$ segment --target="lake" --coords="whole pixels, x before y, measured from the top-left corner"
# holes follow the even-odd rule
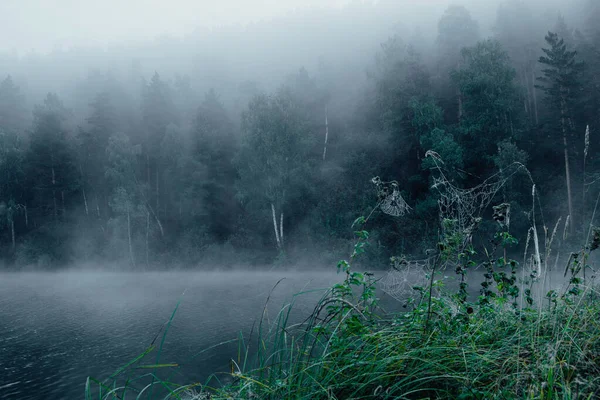
[[[211,374],[218,372],[226,381],[230,358],[237,359],[238,345],[235,340],[242,332],[247,339],[252,328],[260,319],[266,301],[272,291],[266,315],[273,320],[283,305],[291,301],[295,293],[327,288],[344,277],[333,272],[243,271],[221,272],[188,272],[138,273],[75,272],[0,274],[0,399],[34,399],[71,400],[84,398],[84,383],[88,376],[104,379],[147,348],[170,317],[181,295],[185,292],[165,342],[160,363],[180,363],[172,380],[182,384],[197,382],[204,383]],[[295,322],[309,315],[325,290],[303,294],[297,297],[292,315]],[[401,306],[399,302],[380,292],[381,305],[388,310]],[[155,353],[143,362],[150,365],[156,362]],[[474,297],[479,289],[477,285],[469,288]],[[233,341],[220,346],[214,346],[229,340]],[[285,277],[274,290],[274,285]]]
[[[70,400],[84,398],[84,383],[88,376],[103,379],[146,349],[171,315],[179,298],[185,293],[167,336],[161,361],[181,363],[173,380],[180,383],[205,382],[211,373],[229,371],[229,358],[237,358],[238,346],[235,342],[209,349],[214,345],[237,338],[242,331],[247,337],[254,323],[260,319],[265,303],[273,287],[281,278],[285,278],[273,292],[269,301],[268,316],[273,320],[282,305],[292,300],[293,294],[310,289],[326,288],[343,277],[334,273],[310,272],[224,272],[112,273],[86,272],[0,274],[0,399],[35,399]],[[293,314],[296,320],[309,314],[323,292],[319,291],[298,296]],[[150,364],[156,361],[153,355],[145,363]],[[192,356],[203,351],[197,358],[190,360]]]

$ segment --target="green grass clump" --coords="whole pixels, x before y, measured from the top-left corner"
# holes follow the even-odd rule
[[[313,325],[300,340],[283,339],[254,370],[234,372],[236,382],[215,392],[212,398],[275,399],[407,399],[428,398],[501,399],[510,398],[555,399],[595,398],[600,392],[600,311],[594,292],[590,289],[575,303],[562,302],[547,310],[525,309],[518,313],[511,307],[496,302],[482,307],[469,306],[469,312],[457,311],[454,300],[435,297],[428,329],[423,330],[428,316],[426,303],[388,320],[363,319],[358,310],[347,309],[327,323]],[[279,334],[284,338],[288,335],[283,331]]]
[[[506,248],[517,242],[502,228],[494,237],[491,247],[480,260],[470,243],[453,234],[440,240],[438,254],[433,256],[426,287],[414,287],[414,296],[406,304],[403,312],[382,317],[376,295],[376,280],[372,274],[352,271],[351,262],[363,252],[369,236],[365,230],[357,231],[358,240],[349,261],[340,261],[338,268],[345,278],[323,296],[307,320],[299,324],[290,324],[293,303],[281,309],[273,324],[258,323],[256,338],[240,339],[237,360],[231,360],[230,382],[223,384],[217,381],[183,386],[158,378],[157,369],[174,367],[160,363],[160,357],[145,367],[154,370],[144,378],[152,380],[146,385],[128,379],[125,385],[117,385],[118,377],[138,359],[111,376],[113,383],[102,382],[99,400],[122,399],[131,392],[134,398],[195,399],[420,399],[436,398],[459,399],[595,399],[600,395],[600,297],[591,280],[582,273],[593,268],[588,264],[591,252],[598,248],[594,239],[578,253],[572,253],[565,270],[566,286],[562,291],[550,290],[542,297],[545,278],[539,274],[541,258],[539,248],[531,259],[534,264],[521,267],[521,279],[517,277],[517,262],[506,257]],[[469,270],[479,266],[485,271],[478,299],[469,299],[465,276]],[[435,278],[453,269],[460,281],[457,293],[443,287],[444,279]],[[160,397],[152,396],[152,388],[159,386],[168,393]],[[89,380],[85,394],[92,398]],[[365,219],[358,219],[356,224],[365,224]],[[547,240],[546,256],[551,241]]]

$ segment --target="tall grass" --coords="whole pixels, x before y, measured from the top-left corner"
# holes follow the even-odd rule
[[[592,279],[583,279],[583,271],[590,268],[590,254],[600,247],[600,230],[590,227],[587,243],[570,257],[565,267],[566,285],[561,289],[547,290],[550,257],[558,225],[550,232],[544,228],[543,245],[535,246],[532,256],[526,251],[519,280],[516,261],[507,259],[505,248],[517,242],[501,227],[492,240],[492,246],[478,258],[474,249],[462,238],[452,236],[441,241],[435,267],[429,273],[429,287],[415,287],[413,297],[404,312],[382,317],[376,295],[376,281],[372,275],[353,271],[351,262],[363,252],[369,236],[366,230],[355,231],[358,239],[349,261],[342,261],[337,265],[344,278],[323,295],[308,318],[298,325],[290,322],[295,300],[282,308],[272,322],[265,320],[266,312],[248,338],[240,337],[237,357],[231,360],[230,381],[224,384],[214,377],[204,384],[179,385],[158,377],[158,370],[173,368],[171,364],[160,364],[160,351],[174,313],[165,327],[155,363],[143,366],[142,361],[153,351],[152,347],[102,382],[89,379],[86,385],[86,399],[162,398],[167,399],[415,399],[432,398],[465,399],[592,399],[600,397],[600,301]],[[485,272],[478,299],[467,299],[465,274],[476,266],[482,266]],[[444,287],[443,274],[448,274],[449,267],[457,273],[461,283],[457,294]],[[123,380],[125,370],[131,372],[133,366],[153,370],[147,374]],[[367,222],[363,217],[354,223],[359,227]],[[164,390],[160,396],[152,390],[158,386]]]

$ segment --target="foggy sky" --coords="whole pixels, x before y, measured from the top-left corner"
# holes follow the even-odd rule
[[[351,0],[152,0],[1,0],[0,5],[0,50],[35,51],[45,52],[56,47],[65,47],[95,44],[100,45],[122,40],[143,40],[166,34],[176,36],[188,34],[198,27],[217,27],[223,25],[244,24],[274,17],[299,9],[318,6],[337,7],[347,4]]]
[[[492,19],[500,0],[217,0],[0,0],[0,51],[16,51],[21,55],[32,50],[43,53],[56,49],[85,46],[101,46],[132,41],[147,41],[162,35],[179,37],[191,34],[198,30],[218,28],[223,26],[240,25],[267,20],[289,13],[301,11],[310,8],[327,8],[347,6],[352,3],[385,3],[407,17],[410,23],[417,24],[421,21],[430,21],[441,16],[446,6],[452,3],[466,5],[472,12],[474,17],[484,24]],[[537,7],[541,13],[540,5],[548,6],[561,0],[524,0],[529,4]]]

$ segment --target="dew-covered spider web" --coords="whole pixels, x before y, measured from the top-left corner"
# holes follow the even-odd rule
[[[426,274],[430,268],[430,259],[408,261],[405,257],[392,257],[391,262],[391,268],[381,282],[380,286],[384,292],[396,300],[401,301],[406,301],[415,291],[414,287],[425,287],[427,284]]]
[[[379,177],[375,177],[370,181],[377,186],[376,187],[380,210],[389,215],[397,217],[401,217],[408,213],[411,209],[401,195],[397,181],[386,182],[382,182]]]
[[[513,176],[522,169],[528,172],[522,163],[514,163],[498,173],[488,178],[475,187],[464,189],[457,186],[448,179],[445,173],[445,165],[440,155],[432,151],[428,151],[425,157],[430,157],[433,161],[438,174],[433,180],[433,187],[441,194],[438,202],[440,219],[443,235],[450,235],[459,234],[464,237],[464,244],[468,243],[482,218],[483,212],[491,203],[498,192],[506,183]],[[430,269],[432,258],[421,260],[408,260],[404,257],[391,259],[392,265],[386,276],[382,279],[381,286],[384,292],[399,301],[406,301],[414,291],[417,286],[426,287],[426,275]],[[397,188],[396,182],[382,183],[377,176],[371,181],[378,187],[378,196],[382,205],[382,211],[386,212],[383,207],[386,199],[392,195]],[[510,215],[510,206],[505,203],[494,208],[494,219],[502,226],[508,226]],[[406,205],[402,210],[402,215],[410,209]]]
[[[439,154],[431,150],[426,153],[426,157],[430,157],[433,161],[438,172],[439,176],[433,178],[433,183],[432,187],[438,190],[440,194],[439,204],[439,216],[442,223],[442,228],[445,234],[459,233],[470,235],[479,221],[483,212],[490,204],[499,190],[504,186],[509,179],[522,169],[526,170],[524,165],[516,162],[485,180],[480,184],[474,187],[466,189],[460,188],[453,184],[444,173],[444,163]],[[452,220],[452,224],[444,223]]]

